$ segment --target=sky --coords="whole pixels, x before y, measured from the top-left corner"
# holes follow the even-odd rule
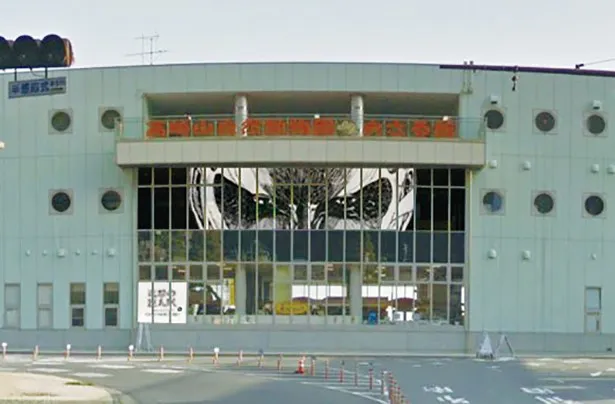
[[[149,56],[134,55],[143,52],[141,36],[159,35],[154,50],[166,52],[155,54],[154,63],[315,61],[342,62],[461,63],[471,59],[477,64],[495,64],[573,67],[578,63],[587,63],[615,58],[615,49],[612,45],[612,17],[615,13],[615,0],[381,0],[172,0],[29,0],[25,1],[0,1],[0,35],[10,39],[26,33],[40,38],[49,33],[57,33],[72,40],[76,60],[75,67],[149,64]],[[593,68],[615,68],[615,62],[596,64]],[[149,51],[149,40],[144,49]]]

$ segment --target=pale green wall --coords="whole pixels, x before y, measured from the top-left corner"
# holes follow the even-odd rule
[[[615,162],[615,133],[608,127],[605,137],[586,136],[584,132],[584,118],[591,110],[592,100],[601,100],[607,117],[615,106],[615,94],[609,89],[612,79],[521,74],[517,92],[511,92],[511,73],[492,74],[477,73],[474,80],[474,94],[468,97],[469,111],[480,111],[487,107],[489,94],[500,95],[507,116],[505,131],[487,134],[487,161],[497,160],[498,168],[486,168],[476,174],[472,188],[471,227],[470,326],[472,330],[543,332],[584,332],[584,290],[586,286],[602,287],[602,332],[615,333],[615,214],[609,211],[615,192],[615,176],[607,173],[607,167]],[[488,217],[480,212],[482,189],[498,188],[505,192],[505,214]],[[547,217],[539,217],[532,214],[532,192],[538,190],[554,191],[556,200],[555,215]],[[537,134],[534,128],[534,112],[541,109],[555,111],[558,118],[557,135]],[[605,218],[591,218],[586,215],[583,206],[583,193],[605,193],[607,208]],[[489,249],[497,250],[497,259],[487,259]],[[531,260],[522,260],[522,251],[531,251]],[[590,167],[594,164],[600,165],[599,173],[592,173]],[[528,160],[532,169],[526,172],[521,166]]]
[[[66,95],[8,100],[6,96],[7,81],[12,80],[12,75],[0,76],[4,93],[0,100],[0,139],[6,143],[6,149],[0,152],[0,286],[0,312],[4,313],[4,283],[21,283],[21,328],[34,329],[37,325],[37,283],[53,282],[54,327],[61,329],[70,327],[69,306],[69,282],[87,282],[86,329],[99,329],[103,327],[102,291],[104,282],[120,282],[121,303],[120,324],[121,328],[131,328],[133,320],[132,307],[133,291],[133,183],[131,171],[124,172],[115,165],[114,133],[100,133],[98,123],[98,109],[102,106],[122,106],[127,114],[139,114],[141,107],[133,89],[111,83],[112,79],[94,71],[74,71],[69,76],[69,89]],[[73,190],[73,213],[69,215],[49,215],[49,189],[69,188]],[[73,113],[73,129],[71,134],[50,135],[48,130],[49,110],[71,108]],[[100,206],[100,188],[121,188],[123,192],[123,207],[121,213],[104,213]],[[65,249],[67,253],[63,259],[57,256],[58,249]],[[109,249],[116,249],[116,255],[112,258],[105,253]],[[0,315],[0,326],[4,319]]]

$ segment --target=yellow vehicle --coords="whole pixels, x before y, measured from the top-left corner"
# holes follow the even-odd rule
[[[284,301],[286,302],[275,303],[275,313],[279,315],[306,315],[309,311],[309,305],[307,302],[297,301]]]

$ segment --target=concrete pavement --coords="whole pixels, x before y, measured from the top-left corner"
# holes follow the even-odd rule
[[[105,403],[113,403],[113,397],[109,392],[102,388],[72,379],[63,378],[55,376],[30,373],[16,373],[4,372],[0,380],[0,403],[5,402],[53,402],[58,401],[62,402]]]

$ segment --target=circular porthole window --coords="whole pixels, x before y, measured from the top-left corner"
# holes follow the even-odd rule
[[[503,207],[503,197],[499,192],[495,191],[487,191],[483,196],[482,201],[483,207],[487,213],[496,213],[501,211]]]
[[[504,116],[501,111],[493,109],[488,111],[484,114],[484,118],[486,123],[487,128],[491,130],[498,130],[503,126],[504,122]]]
[[[104,209],[110,212],[117,210],[121,206],[122,200],[120,193],[114,190],[108,190],[103,193],[101,199],[101,203]]]
[[[107,109],[101,116],[101,124],[105,129],[110,130],[114,130],[116,125],[116,122],[120,120],[121,119],[121,115],[117,110],[113,109]]]
[[[605,206],[605,202],[600,196],[596,195],[591,195],[586,198],[584,204],[585,211],[590,215],[595,217],[600,215],[604,212]]]
[[[552,212],[554,208],[555,203],[553,197],[547,193],[541,193],[536,195],[534,199],[534,206],[537,212],[544,215]]]
[[[536,115],[535,120],[535,125],[538,130],[545,133],[552,131],[555,127],[555,122],[556,124],[555,117],[550,112],[541,112]]]
[[[586,120],[586,125],[588,132],[594,135],[598,135],[603,133],[606,128],[606,122],[603,116],[596,114],[594,114],[589,116]]]
[[[61,191],[54,194],[51,199],[51,205],[54,210],[59,213],[63,213],[69,210],[71,205],[71,198],[69,194],[63,191]]]
[[[71,117],[67,112],[63,111],[58,111],[53,114],[51,120],[51,125],[53,129],[57,132],[65,132],[70,128],[71,124]]]

